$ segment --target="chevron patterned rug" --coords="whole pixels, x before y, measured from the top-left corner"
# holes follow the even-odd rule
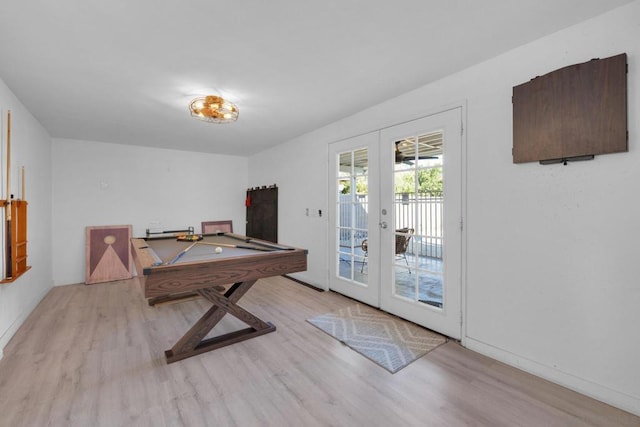
[[[338,311],[327,313],[307,320],[310,323],[386,369],[393,374],[447,341],[445,337],[417,325],[363,304],[357,304]]]

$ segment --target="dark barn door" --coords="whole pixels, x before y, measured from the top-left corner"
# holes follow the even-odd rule
[[[246,236],[273,242],[277,242],[278,237],[277,228],[278,214],[277,216],[278,198],[278,190],[275,184],[268,187],[264,186],[260,188],[247,189],[246,206]]]

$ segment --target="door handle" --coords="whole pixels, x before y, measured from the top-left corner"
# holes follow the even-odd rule
[[[387,229],[388,227],[388,225],[386,221],[383,221],[379,223],[380,227],[383,229]]]

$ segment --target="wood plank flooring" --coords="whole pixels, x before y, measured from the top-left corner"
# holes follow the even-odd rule
[[[210,306],[202,299],[151,307],[146,304],[137,279],[93,285],[70,285],[52,289],[6,347],[0,365],[0,426],[384,426],[640,426],[640,418],[525,373],[465,349],[454,342],[447,343],[393,375],[312,326],[305,319],[355,303],[333,292],[318,292],[282,277],[260,280],[239,304],[277,327],[276,332],[169,365],[165,363],[163,354]],[[219,334],[242,325],[228,315],[219,326]]]

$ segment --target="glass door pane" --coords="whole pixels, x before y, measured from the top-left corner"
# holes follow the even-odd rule
[[[394,141],[395,158],[394,171],[394,205],[395,221],[393,261],[394,279],[393,294],[409,301],[438,308],[443,308],[443,259],[442,255],[443,233],[443,180],[442,169],[444,156],[442,148],[443,136],[442,131],[436,131],[405,138]]]

